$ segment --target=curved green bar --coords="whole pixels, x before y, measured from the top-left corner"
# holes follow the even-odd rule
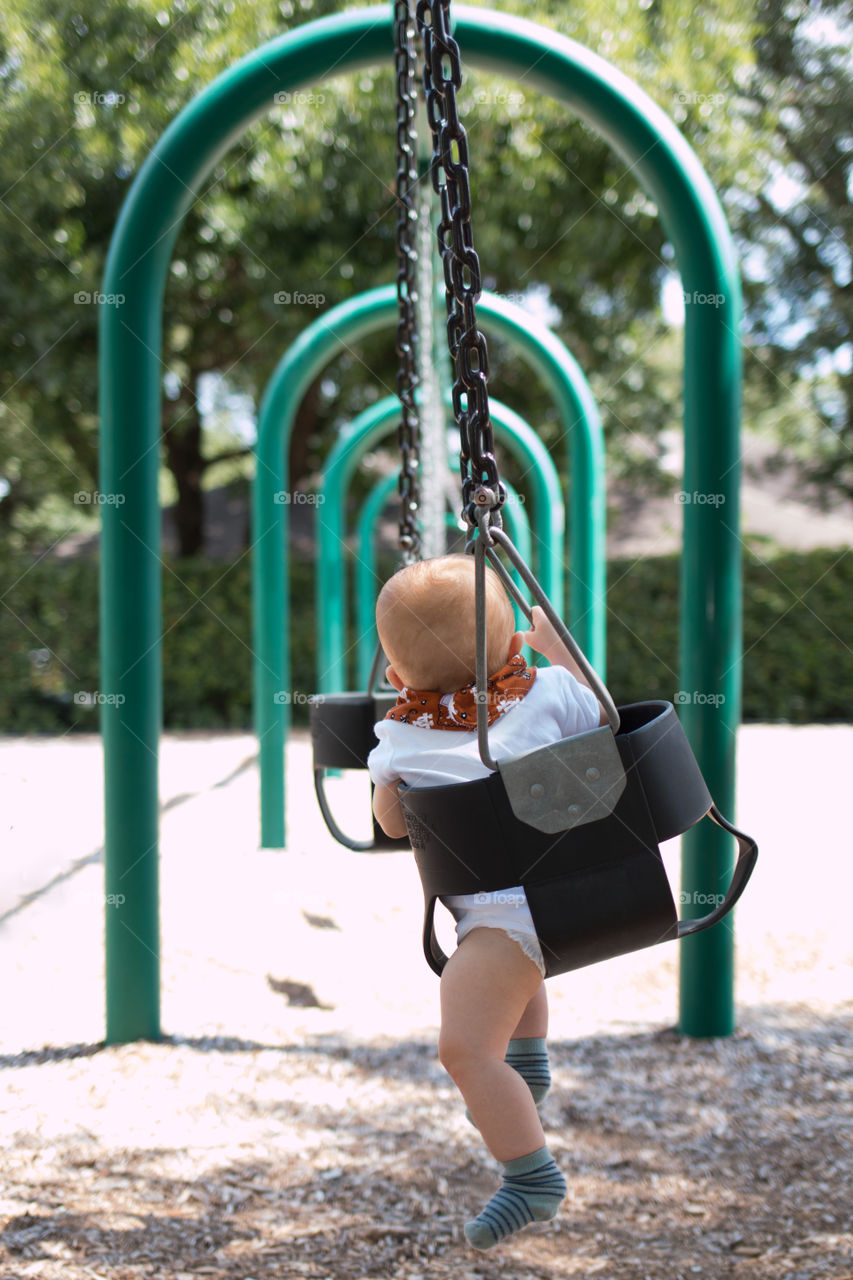
[[[388,396],[368,407],[340,434],[324,465],[322,488],[323,501],[318,505],[316,525],[318,561],[315,582],[317,653],[317,688],[320,693],[338,693],[347,687],[346,603],[344,554],[346,535],[345,498],[353,475],[363,455],[396,425],[400,412],[397,396]],[[541,553],[539,575],[547,594],[559,588],[562,575],[562,548],[564,532],[564,510],[558,475],[552,460],[538,436],[519,415],[493,398],[489,404],[496,438],[524,468],[532,487],[535,517],[535,533]]]
[[[253,624],[255,728],[259,739],[262,847],[285,847],[284,758],[290,704],[276,701],[276,695],[289,689],[287,528],[289,507],[278,500],[287,492],[289,441],[300,402],[313,381],[340,348],[397,323],[397,287],[389,284],[356,296],[318,316],[283,355],[267,383],[259,411],[256,473],[252,489],[253,546]],[[497,334],[520,350],[546,382],[558,404],[566,449],[571,455],[571,520],[572,611],[569,620],[578,642],[602,675],[605,670],[605,512],[603,435],[597,409],[584,375],[564,344],[518,305],[485,292],[478,307],[478,320],[487,335]],[[555,609],[563,612],[563,573],[545,572]],[[550,545],[547,555],[559,555],[559,544]]]
[[[102,507],[101,580],[102,688],[115,697],[101,706],[105,767],[105,892],[124,894],[124,907],[106,911],[107,1038],[110,1042],[159,1037],[158,742],[161,719],[161,564],[157,482],[160,441],[162,306],[170,257],[185,214],[217,162],[250,125],[272,107],[274,94],[392,59],[392,14],[385,5],[327,17],[287,33],[255,50],[207,86],[172,122],[150,153],[125,200],[108,255],[103,292],[124,295],[123,305],[100,309],[101,490],[125,499]],[[455,29],[466,63],[518,78],[563,102],[614,145],[661,211],[687,297],[685,332],[685,493],[714,493],[716,501],[686,503],[682,585],[681,685],[693,700],[682,707],[686,727],[712,793],[723,812],[734,813],[734,737],[740,710],[740,546],[738,532],[740,351],[740,295],[733,244],[719,202],[695,154],[658,106],[612,65],[558,33],[506,14],[460,6]],[[695,1035],[727,1034],[733,1029],[733,939],[727,922],[682,943],[681,1029]],[[730,872],[732,856],[726,839],[706,822],[684,839],[682,889],[687,895],[717,893]]]
[[[285,753],[289,706],[275,701],[277,692],[290,690],[289,631],[288,506],[279,499],[287,493],[289,474],[289,442],[299,405],[317,375],[344,344],[352,344],[394,322],[397,307],[395,286],[383,286],[358,296],[325,312],[303,331],[280,360],[266,386],[259,410],[255,474],[252,486],[252,532],[253,692],[254,721],[259,743],[261,810],[261,847],[285,847],[284,783]]]
[[[363,504],[356,523],[354,606],[357,688],[366,688],[376,647],[375,606],[379,578],[377,570],[376,526],[392,494],[398,487],[398,473],[391,473],[376,482]],[[531,563],[531,537],[529,520],[515,488],[502,476],[508,500],[503,510],[504,526],[526,563]],[[459,531],[458,518],[447,512],[447,525]],[[513,567],[512,573],[520,589],[524,589],[520,576]],[[339,580],[346,586],[345,567],[342,562]],[[519,627],[524,626],[518,606],[514,604]]]

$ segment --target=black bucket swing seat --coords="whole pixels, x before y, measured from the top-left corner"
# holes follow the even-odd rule
[[[497,543],[517,569],[579,665],[607,713],[609,724],[499,763],[490,758],[484,700],[477,701],[480,754],[490,773],[480,780],[433,787],[400,786],[399,794],[424,892],[423,948],[428,964],[440,975],[447,958],[437,941],[434,924],[435,903],[440,896],[494,891],[517,885],[524,887],[549,977],[713,926],[733,908],[752,872],[757,856],[756,842],[730,824],[716,808],[671,702],[640,702],[617,708],[503,529],[481,526],[475,545],[477,594],[477,690],[485,689],[485,556],[529,616],[529,610],[494,551]],[[708,914],[680,921],[658,846],[689,828],[706,816],[734,836],[739,850],[730,883]]]

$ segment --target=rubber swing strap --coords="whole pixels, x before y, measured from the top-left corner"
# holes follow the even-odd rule
[[[374,838],[364,841],[356,840],[348,836],[337,824],[325,793],[325,767],[314,767],[314,785],[317,801],[324,821],[330,833],[336,841],[345,847],[357,852],[367,852],[375,849],[375,842]]]
[[[448,959],[437,939],[434,924],[436,897],[432,897],[426,902],[423,932],[423,948],[425,957],[430,968],[440,977]]]
[[[378,841],[388,840],[374,829],[374,839],[358,840],[348,836],[335,821],[326,793],[327,769],[365,769],[368,755],[377,742],[374,730],[374,723],[383,717],[396,698],[396,690],[385,691],[377,687],[384,656],[381,646],[377,646],[367,684],[367,692],[318,695],[311,701],[310,716],[313,760],[314,788],[321,814],[331,835],[343,846],[358,852],[366,852],[377,848]]]
[[[377,691],[377,687],[379,683],[380,673],[384,674],[382,665],[387,664],[387,658],[382,647],[381,642],[377,641],[376,647],[368,676],[366,693],[373,696]]]
[[[730,884],[721,902],[709,913],[704,916],[678,921],[678,938],[685,937],[713,926],[732,910],[746,887],[757,861],[758,847],[754,839],[737,829],[722,815],[714,804],[706,814],[713,822],[735,837],[738,847],[738,853]]]
[[[499,546],[527,586],[532,598],[542,609],[563,644],[577,663],[598,700],[605,709],[611,729],[616,735],[620,723],[619,712],[608,690],[553,607],[542,587],[504,530],[499,526],[490,524],[491,512],[484,509],[478,516],[478,536],[475,543],[476,693],[478,744],[481,761],[493,772],[498,767],[488,748],[487,699],[485,693],[487,677],[487,638],[485,584],[486,557],[497,572],[510,594],[520,605],[529,619],[531,612],[510,576],[496,555],[495,546]]]

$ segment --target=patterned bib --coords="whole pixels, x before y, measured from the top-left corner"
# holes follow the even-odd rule
[[[387,713],[385,718],[423,728],[475,732],[478,722],[473,682],[453,693],[445,694],[435,691],[416,691],[405,687],[400,693],[394,707]],[[537,668],[528,668],[519,653],[487,680],[488,725],[492,725],[499,717],[527,694],[533,686]]]

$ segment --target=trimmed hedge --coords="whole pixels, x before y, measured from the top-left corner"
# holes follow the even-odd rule
[[[754,722],[808,723],[853,721],[853,552],[831,549],[804,553],[785,553],[766,562],[747,556],[744,561],[743,604],[743,720]],[[608,563],[608,685],[619,703],[657,697],[672,701],[681,688],[678,677],[678,593],[679,557],[654,557],[640,562],[617,560]],[[699,690],[699,694],[713,694],[715,690]]]
[[[827,722],[853,719],[853,554],[831,550],[779,556],[766,564],[749,558],[744,565],[744,719],[754,721]],[[91,560],[43,559],[35,563],[6,560],[0,573],[0,729],[8,734],[97,729],[98,653],[97,564]],[[175,562],[164,573],[164,724],[171,729],[248,729],[252,722],[250,567],[246,557],[231,567],[203,562]],[[678,557],[657,557],[643,561],[613,560],[608,565],[608,684],[620,703],[658,696],[673,701],[678,690]],[[292,682],[295,690],[314,689],[313,566],[297,562],[292,569]],[[293,706],[294,722],[304,724],[308,713],[299,701]]]

